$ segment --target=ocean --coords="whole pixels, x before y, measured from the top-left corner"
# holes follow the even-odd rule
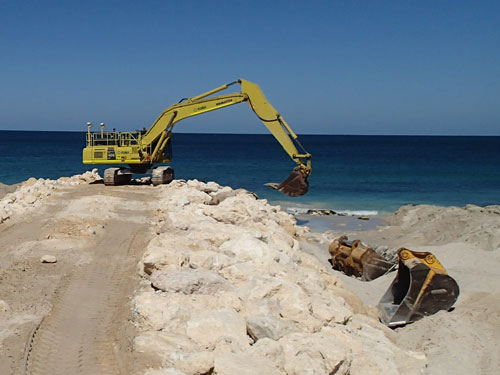
[[[280,182],[288,176],[294,164],[271,135],[199,134],[174,133],[173,138],[173,165],[176,179],[198,179],[250,190],[273,203],[300,209],[310,207],[368,215],[393,211],[405,204],[465,205],[469,203],[480,205],[500,204],[500,137],[438,136],[362,136],[306,135],[299,136],[300,141],[312,156],[312,170],[309,193],[301,197],[289,198],[263,185],[268,182]],[[85,132],[0,131],[0,183],[15,184],[32,177],[54,179],[81,173],[94,167],[81,163],[81,152],[85,144]]]

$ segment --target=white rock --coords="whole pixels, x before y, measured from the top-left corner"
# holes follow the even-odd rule
[[[295,326],[292,323],[280,318],[278,318],[271,316],[252,316],[247,319],[247,331],[250,336],[256,341],[265,338],[269,338],[273,340],[278,340],[282,337],[296,330]]]
[[[231,288],[231,284],[225,279],[213,272],[203,269],[183,269],[179,270],[162,270],[153,272],[150,278],[153,287],[167,292],[178,292],[186,294],[198,293],[203,294],[213,294],[219,291],[229,290]]]
[[[238,193],[229,187],[226,186],[212,194],[212,198],[210,204],[217,205],[223,201],[227,198],[234,196]]]
[[[326,335],[319,334],[313,334],[293,333],[279,340],[284,352],[284,369],[287,374],[299,375],[306,374],[349,374],[349,348],[333,338]]]
[[[249,343],[246,330],[246,321],[236,311],[229,309],[221,309],[210,311],[203,311],[195,315],[192,319],[187,322],[186,332],[188,337],[197,343],[202,347],[206,349],[213,349],[219,340],[225,338],[229,339],[239,350],[244,350],[249,347]]]
[[[36,202],[37,198],[34,194],[28,194],[24,197],[23,201],[29,204],[32,204]]]
[[[55,256],[51,255],[43,255],[40,259],[41,262],[44,263],[55,263],[57,262],[57,258]]]
[[[154,369],[150,368],[145,371],[144,375],[189,375],[177,369],[173,368],[166,368]]]
[[[178,212],[169,212],[167,215],[167,219],[170,224],[172,228],[183,230],[187,230],[195,227],[199,225],[200,221],[205,221],[210,223],[214,223],[216,221],[210,217],[197,215],[197,214],[190,211],[185,210]]]
[[[220,189],[220,185],[212,181],[211,181],[201,186],[202,191],[206,192],[207,193],[212,193],[216,192]]]
[[[177,351],[194,351],[199,350],[197,344],[181,334],[175,334],[167,332],[157,331],[147,331],[141,333],[133,339],[133,351],[140,353],[146,353],[149,359],[150,365],[163,365],[168,358],[169,353]]]
[[[214,356],[213,352],[205,351],[194,352],[176,351],[171,351],[168,355],[164,365],[181,370],[183,373],[195,375],[208,374],[214,367]]]
[[[238,238],[228,241],[222,244],[219,248],[221,252],[230,257],[234,257],[241,261],[248,261],[256,259],[262,259],[271,256],[272,252],[270,248],[267,244],[260,240],[256,238],[249,235],[243,235]]]
[[[186,322],[204,312],[215,309],[227,309],[235,311],[241,311],[242,307],[242,303],[237,296],[230,293],[226,293],[214,296],[210,295],[196,294],[187,295],[179,293],[144,292],[134,298],[134,312],[135,320],[145,329],[162,330],[166,332],[175,332],[184,335],[186,334]]]
[[[197,251],[189,253],[189,263],[190,267],[195,268],[203,268],[208,269],[213,271],[217,271],[229,266],[235,263],[234,259],[227,256],[213,251],[205,250]]]
[[[217,375],[281,375],[284,373],[277,369],[273,362],[266,358],[260,358],[244,353],[229,353],[216,356],[214,370]]]

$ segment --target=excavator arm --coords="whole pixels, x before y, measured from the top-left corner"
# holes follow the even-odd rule
[[[272,183],[267,185],[290,196],[299,196],[305,194],[308,189],[307,179],[311,171],[311,155],[301,146],[297,136],[278,112],[267,100],[258,85],[240,78],[239,80],[223,85],[200,95],[194,97],[182,99],[180,102],[165,109],[149,129],[143,134],[138,134],[136,142],[138,146],[135,152],[139,155],[132,161],[129,156],[121,159],[121,163],[127,163],[132,167],[136,164],[148,165],[170,161],[165,156],[164,152],[170,141],[173,128],[176,123],[184,119],[244,102],[248,103],[250,107],[280,144],[288,155],[297,165],[287,179],[280,184]],[[217,96],[213,96],[235,84],[239,84],[241,88],[240,92]],[[88,132],[87,148],[89,148],[89,140],[100,134]],[[125,135],[131,133],[119,133],[117,137],[126,139]],[[93,164],[86,159],[86,153],[84,149],[84,163]],[[102,129],[101,138],[105,136]]]

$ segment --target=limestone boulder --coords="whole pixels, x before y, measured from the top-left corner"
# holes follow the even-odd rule
[[[238,312],[242,311],[242,301],[238,296],[230,292],[227,292],[215,295],[191,294],[156,292],[147,291],[137,295],[133,300],[133,310],[134,320],[145,330],[159,330],[186,335],[186,323],[194,317],[206,311],[220,309]]]
[[[278,340],[282,337],[297,330],[294,324],[281,318],[267,315],[255,315],[247,318],[247,331],[254,341],[257,341],[264,338],[268,338],[274,340]]]
[[[226,199],[237,195],[237,192],[229,187],[226,186],[211,194],[212,200],[211,198],[210,204],[213,205],[217,205],[219,204]]]
[[[249,348],[249,341],[246,330],[246,323],[243,317],[234,310],[230,309],[216,309],[218,310],[202,311],[194,315],[193,318],[186,323],[186,333],[189,338],[206,350],[213,350],[220,339],[228,339],[233,345],[237,349],[241,351]]]
[[[193,352],[178,350],[169,352],[163,365],[166,367],[172,367],[181,370],[183,373],[191,375],[202,375],[211,373],[214,367],[214,353],[210,351],[199,351]]]
[[[165,293],[151,292],[144,292],[133,299],[133,311],[134,319],[144,330],[165,331],[185,335],[185,322],[190,319],[193,310],[191,304],[175,304],[175,299],[170,295]]]
[[[44,255],[40,258],[40,262],[43,263],[57,263],[57,258],[55,256],[51,255]]]
[[[214,251],[204,250],[194,251],[189,254],[189,263],[190,267],[195,268],[203,268],[209,270],[215,271],[219,271],[226,267],[233,265],[236,261],[236,260],[225,255]]]
[[[201,294],[214,294],[221,291],[231,290],[232,286],[229,282],[217,274],[211,271],[203,269],[187,269],[171,270],[164,270],[154,271],[150,278],[151,283],[154,288],[166,292],[176,292],[186,294],[200,293]]]
[[[253,356],[245,353],[227,353],[215,357],[214,365],[214,373],[218,375],[254,375],[258,374],[273,375],[284,375],[284,373],[277,368],[273,362],[266,358]]]
[[[144,375],[189,375],[176,368],[148,368],[144,373]]]
[[[306,333],[293,333],[279,340],[279,343],[283,350],[284,362],[284,371],[288,374],[298,375],[307,374],[349,374],[350,360],[351,362],[350,348],[332,337],[319,333],[315,335]]]
[[[273,255],[272,249],[263,241],[249,235],[242,235],[238,238],[230,240],[222,244],[219,248],[220,251],[227,256],[236,258],[240,261],[248,261],[256,259],[262,259],[267,258]]]
[[[184,335],[160,331],[147,331],[141,333],[134,338],[132,348],[134,352],[144,354],[142,355],[147,356],[149,364],[156,367],[165,366],[169,357],[169,353],[175,352],[177,351],[190,352],[199,350],[198,345]]]
[[[177,212],[172,211],[167,213],[166,219],[173,229],[178,229],[186,231],[194,228],[198,225],[200,221],[204,221],[212,224],[215,220],[213,218],[206,216],[201,216],[190,210],[184,210]]]
[[[204,204],[208,204],[212,199],[210,195],[198,189],[191,186],[191,180],[188,183],[181,186],[176,186],[171,184],[167,185],[166,184],[168,193],[167,195],[166,193],[160,202],[160,206],[164,206],[175,207],[181,208],[189,205],[193,205],[201,203]]]

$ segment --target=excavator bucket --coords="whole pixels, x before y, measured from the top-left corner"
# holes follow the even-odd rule
[[[342,272],[349,276],[361,277],[363,281],[371,281],[381,276],[395,268],[396,264],[388,261],[379,255],[372,249],[363,244],[359,240],[351,241],[347,241],[347,237],[343,236],[334,240],[329,247],[331,258],[329,261],[332,264],[333,268]]]
[[[269,183],[265,184],[265,185],[281,192],[288,196],[293,197],[301,196],[307,193],[309,186],[307,179],[309,175],[303,171],[300,167],[295,167],[291,174],[282,182],[280,184],[276,183]]]
[[[433,314],[440,310],[449,310],[455,302],[459,294],[459,287],[455,280],[449,276],[444,268],[432,253],[426,252],[417,252],[402,248],[398,250],[399,266],[397,275],[377,306],[379,310],[381,321],[390,327],[401,326],[418,320],[425,316]]]

